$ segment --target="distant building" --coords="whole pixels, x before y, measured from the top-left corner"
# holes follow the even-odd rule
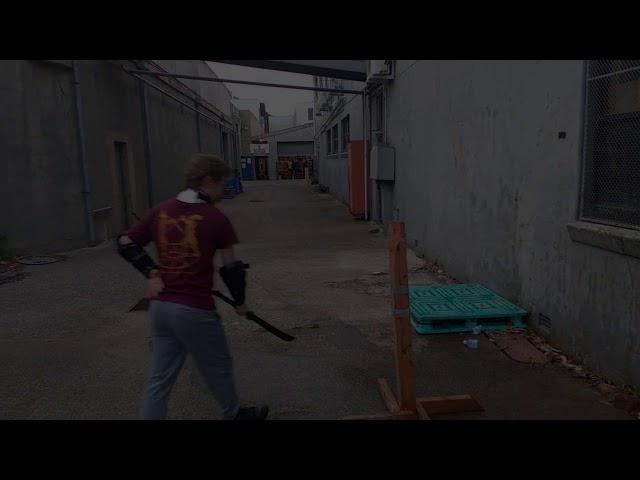
[[[265,132],[265,133],[269,133],[270,129],[269,120],[269,116],[264,103],[260,103],[259,106],[259,120]]]
[[[314,121],[314,104],[313,100],[308,102],[302,102],[295,105],[293,116],[293,126],[297,126],[305,124]]]
[[[265,133],[262,123],[256,117],[251,110],[242,110],[239,112],[241,127],[240,125],[241,165],[241,176],[243,180],[251,180],[260,179],[267,176],[265,167],[261,167],[255,157],[256,152],[252,140],[255,137],[262,137]]]
[[[250,110],[257,120],[260,116],[260,103],[258,99],[246,98],[241,98],[233,97],[231,102],[241,111],[244,110]]]
[[[240,110],[239,114],[241,123],[240,129],[241,145],[241,156],[245,157],[251,155],[250,147],[251,139],[258,136],[264,135],[265,133],[262,125],[251,110]]]
[[[269,133],[290,128],[295,126],[294,115],[269,115]]]
[[[261,140],[268,142],[268,153],[259,155],[265,160],[269,179],[304,179],[307,167],[309,175],[313,173],[314,153],[314,142],[313,123],[308,123],[272,132],[258,138],[254,138],[254,142]]]

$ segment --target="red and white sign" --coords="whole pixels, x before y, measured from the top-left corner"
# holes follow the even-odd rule
[[[250,153],[255,156],[269,155],[269,143],[267,142],[262,143],[252,142],[250,145]]]

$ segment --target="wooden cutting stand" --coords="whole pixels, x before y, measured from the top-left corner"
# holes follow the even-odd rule
[[[349,416],[343,420],[430,420],[433,415],[484,411],[479,403],[469,395],[462,395],[416,398],[413,355],[411,342],[412,334],[410,321],[407,260],[406,255],[405,227],[403,222],[392,222],[389,226],[389,240],[390,272],[393,298],[395,330],[395,358],[398,401],[390,388],[386,379],[380,377],[377,381],[378,388],[389,413]]]

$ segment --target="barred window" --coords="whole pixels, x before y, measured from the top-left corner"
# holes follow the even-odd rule
[[[342,133],[342,152],[346,152],[350,141],[350,118],[348,114],[346,117],[342,119],[341,123]]]
[[[587,63],[587,95],[581,212],[581,219],[585,220],[631,228],[640,229],[640,60],[594,60]]]
[[[384,132],[384,98],[381,90],[371,97],[370,105],[371,115],[371,129],[375,132]]]
[[[338,126],[337,124],[333,126],[332,131],[332,153],[338,153],[339,151],[339,145],[338,130]]]

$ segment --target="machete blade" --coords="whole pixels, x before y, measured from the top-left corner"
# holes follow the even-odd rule
[[[253,312],[249,312],[245,315],[247,319],[252,321],[271,333],[281,339],[288,342],[294,340],[296,338],[278,329],[272,325],[262,319]],[[213,295],[219,298],[224,301],[228,304],[234,307],[236,306],[234,301],[223,294],[216,290],[212,290]]]

